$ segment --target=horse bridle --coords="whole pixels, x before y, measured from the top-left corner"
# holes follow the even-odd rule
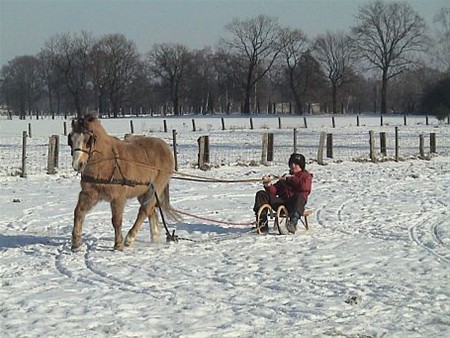
[[[92,153],[92,148],[95,142],[96,137],[94,136],[96,135],[89,131],[85,132],[81,132],[81,134],[89,134],[89,138],[87,142],[86,141],[86,146],[88,150],[83,149],[79,148],[73,148],[72,139],[71,141],[72,131],[68,136],[68,144],[71,148],[71,156],[73,156],[74,152],[77,151],[83,152],[87,154],[90,157]]]

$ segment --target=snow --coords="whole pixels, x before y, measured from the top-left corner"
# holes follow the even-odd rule
[[[180,172],[225,180],[261,178],[265,173],[282,174],[287,170],[286,157],[292,150],[292,128],[300,128],[299,150],[309,158],[307,169],[314,174],[313,191],[307,204],[313,211],[308,232],[302,228],[294,235],[280,236],[273,231],[267,235],[255,235],[246,223],[253,222],[253,198],[261,183],[203,183],[173,179],[171,183],[171,201],[174,208],[221,223],[186,216],[182,222],[168,225],[181,238],[178,243],[166,243],[164,234],[158,243],[150,242],[148,222],[144,224],[133,247],[120,251],[113,251],[113,232],[109,204],[99,204],[87,217],[84,225],[82,250],[74,254],[70,250],[73,211],[79,190],[79,178],[70,167],[70,154],[62,134],[62,120],[0,121],[0,186],[0,262],[0,331],[2,337],[322,337],[445,337],[450,331],[450,126],[435,121],[426,127],[423,118],[404,127],[402,117],[383,128],[368,118],[360,128],[353,119],[337,118],[337,129],[331,129],[326,117],[312,117],[306,130],[302,122],[289,121],[289,128],[279,130],[277,118],[255,119],[255,130],[250,130],[246,119],[227,120],[227,131],[220,130],[220,118],[205,117],[197,121],[198,132],[192,132],[190,119],[169,119],[169,130],[178,129]],[[368,130],[391,132],[397,124],[403,132],[403,152],[410,152],[400,161],[366,162],[351,159],[368,159],[367,150],[359,147],[358,135],[367,139]],[[247,153],[257,160],[262,156],[251,145],[261,143],[261,132],[275,132],[275,139],[283,144],[270,165],[248,166]],[[210,134],[217,147],[211,160],[217,165],[207,172],[192,168],[197,151],[196,138]],[[319,131],[336,132],[336,158],[321,167],[315,161]],[[61,165],[56,175],[46,175],[45,170],[48,138],[53,133],[61,136]],[[425,160],[417,159],[418,133],[437,132],[438,153]],[[17,175],[21,152],[21,134],[31,122],[34,136],[29,139],[28,178],[21,178]],[[135,132],[157,134],[171,143],[171,134],[162,132],[161,119],[134,119]],[[102,121],[109,133],[120,136],[129,131],[128,119]],[[131,227],[137,212],[137,202],[130,200],[124,214],[123,234]]]

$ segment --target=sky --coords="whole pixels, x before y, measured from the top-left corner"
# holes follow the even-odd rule
[[[163,1],[151,0],[0,0],[0,66],[17,56],[37,54],[49,39],[57,34],[66,33],[91,32],[96,36],[113,33],[120,33],[135,42],[140,52],[145,53],[156,43],[180,43],[194,49],[200,49],[207,46],[214,47],[221,37],[226,37],[225,26],[235,18],[246,19],[262,14],[278,18],[280,25],[301,29],[312,38],[327,31],[346,30],[355,23],[354,17],[360,6],[366,4],[368,0],[317,0],[313,1],[301,0],[238,0],[167,0]],[[448,0],[408,0],[414,9],[431,25],[434,16],[440,8],[449,6]]]

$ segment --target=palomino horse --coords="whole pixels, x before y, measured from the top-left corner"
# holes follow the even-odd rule
[[[160,234],[158,223],[158,218],[155,212],[157,195],[160,206],[172,220],[178,216],[170,205],[168,197],[168,184],[174,168],[174,158],[169,146],[161,139],[152,137],[132,136],[123,141],[108,135],[98,119],[91,115],[72,120],[72,130],[67,139],[72,151],[72,165],[75,170],[81,173],[81,190],[74,213],[74,225],[72,235],[72,251],[78,251],[82,243],[82,227],[86,214],[97,202],[104,200],[110,203],[112,214],[112,222],[115,232],[115,240],[114,249],[123,249],[123,247],[132,245],[144,220],[149,218],[151,233],[151,239],[155,240]],[[140,204],[138,215],[132,227],[129,231],[124,242],[122,235],[122,220],[126,200],[136,196]]]

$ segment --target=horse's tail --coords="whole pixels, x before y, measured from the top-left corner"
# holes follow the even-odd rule
[[[167,184],[165,188],[159,197],[159,205],[163,212],[164,212],[164,216],[173,221],[178,222],[182,220],[182,215],[176,210],[171,206],[170,202],[169,185]]]

